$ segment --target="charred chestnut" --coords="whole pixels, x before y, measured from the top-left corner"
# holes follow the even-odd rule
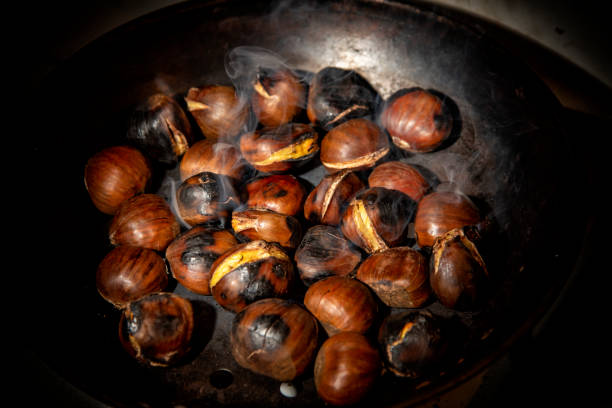
[[[298,246],[302,236],[302,232],[301,225],[297,219],[291,216],[286,215],[267,210],[246,209],[246,210],[233,212],[231,222],[234,232],[241,237],[245,237],[250,240],[262,240],[277,243],[285,248],[294,248]]]
[[[238,244],[237,240],[230,231],[217,228],[213,228],[202,225],[197,225],[176,237],[167,247],[165,253],[172,275],[177,281],[192,292],[204,295],[210,295],[210,270],[213,263],[218,257]]]
[[[111,243],[116,246],[123,245],[128,245],[152,249],[158,251],[163,251],[167,246],[180,232],[180,225],[170,207],[163,197],[156,194],[141,194],[124,201],[115,214],[111,222],[109,230],[109,238]]]
[[[297,215],[301,211],[306,195],[306,190],[304,186],[297,178],[292,175],[286,174],[278,174],[257,177],[249,181],[245,184],[246,196],[246,207],[253,209],[265,209],[273,211],[277,213],[293,216]]]
[[[305,285],[308,286],[317,281],[330,276],[345,276],[353,272],[362,259],[361,252],[356,249],[335,227],[323,225],[317,225],[312,227],[306,232],[295,253],[294,257],[300,277]]]
[[[331,336],[339,332],[346,331],[365,333],[371,328],[376,319],[378,307],[375,299],[367,286],[358,280],[344,276],[332,276],[313,283],[307,290],[304,297],[304,305],[319,321],[327,333]]]
[[[212,295],[219,304],[226,309],[235,312],[239,312],[249,304],[264,298],[283,298],[289,295],[294,279],[294,269],[291,260],[284,250],[277,244],[259,240],[240,244],[220,256],[212,265],[211,272],[210,286]]]
[[[248,164],[241,154],[239,149],[235,146],[229,143],[217,142],[209,139],[205,139],[194,143],[184,155],[181,160],[180,165],[180,177],[182,181],[190,177],[203,172],[208,172],[227,176],[238,182],[243,180],[249,173],[250,169]]]
[[[376,163],[388,154],[390,146],[388,138],[375,123],[366,119],[361,118],[357,119],[352,119],[345,122],[329,131],[322,139],[321,144],[320,158],[321,162],[328,172],[332,173],[344,169],[357,170],[361,170],[375,166]]]
[[[314,375],[315,387],[320,398],[329,404],[338,406],[354,404],[360,401],[370,390],[379,376],[382,368],[380,355],[375,346],[362,334],[350,332],[341,332],[325,340],[317,354],[314,367]]]
[[[270,298],[260,300],[251,304],[245,308],[234,317],[230,334],[231,350],[233,357],[239,365],[256,373],[282,381],[290,381],[303,374],[314,359],[318,344],[318,326],[314,317],[295,301]]]
[[[288,69],[272,69],[260,68],[253,86],[253,92],[251,100],[253,111],[261,124],[268,127],[276,127],[291,122],[302,110],[306,104],[306,89],[304,85],[296,75]]]
[[[427,260],[421,253],[409,247],[395,247],[372,254],[360,265],[357,271],[356,278],[368,285],[386,305],[396,308],[416,308],[422,306],[428,299],[431,293],[428,278]]]
[[[400,90],[390,97],[381,114],[381,124],[389,133],[394,144],[401,149],[411,152],[419,153],[432,151],[438,147],[447,139],[451,132],[453,124],[452,115],[446,110],[442,100],[432,93],[420,88],[413,88]]]
[[[84,184],[95,207],[103,213],[111,215],[115,213],[121,203],[129,198],[144,192],[150,181],[152,175],[148,160],[137,148],[126,146],[114,146],[102,150],[91,157],[86,164],[84,174]]]
[[[407,195],[415,201],[419,201],[424,195],[428,193],[431,187],[429,183],[423,176],[414,166],[400,161],[390,161],[381,164],[375,167],[370,174],[368,178],[368,185],[371,187],[382,187],[400,191]]]

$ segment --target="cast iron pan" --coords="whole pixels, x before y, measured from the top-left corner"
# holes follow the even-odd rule
[[[322,407],[309,374],[297,380],[298,396],[292,400],[281,395],[278,382],[251,373],[237,366],[230,353],[227,334],[233,315],[219,308],[211,297],[193,295],[177,284],[172,289],[192,299],[198,313],[199,328],[192,356],[176,368],[150,369],[135,363],[118,343],[118,313],[98,295],[94,282],[97,265],[110,248],[106,232],[110,219],[94,208],[83,185],[83,169],[88,158],[102,148],[124,142],[127,117],[136,104],[155,91],[181,96],[189,87],[213,83],[231,84],[225,66],[228,53],[240,46],[272,51],[291,67],[313,73],[326,66],[352,68],[363,74],[385,98],[400,88],[419,86],[445,95],[451,102],[458,125],[453,143],[435,152],[421,155],[395,154],[430,169],[441,181],[452,183],[480,203],[497,227],[494,254],[489,266],[496,283],[490,303],[476,314],[449,312],[435,302],[427,306],[464,329],[456,340],[458,353],[439,374],[418,380],[403,380],[387,374],[381,378],[363,406],[407,406],[447,391],[484,369],[542,316],[571,272],[585,222],[572,214],[573,205],[566,187],[580,176],[566,165],[571,161],[566,137],[558,120],[559,104],[550,92],[526,67],[480,33],[438,13],[409,4],[380,1],[271,3],[267,2],[210,1],[185,3],[155,12],[119,28],[84,48],[53,74],[36,93],[38,104],[29,153],[34,161],[35,200],[27,211],[37,215],[29,241],[28,265],[33,272],[26,296],[34,307],[23,336],[38,355],[65,378],[100,401],[115,406],[187,406]],[[324,172],[315,164],[297,175],[315,185]],[[160,193],[167,192],[160,181]]]

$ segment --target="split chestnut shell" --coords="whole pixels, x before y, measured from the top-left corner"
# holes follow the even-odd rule
[[[233,212],[231,222],[234,232],[241,237],[245,237],[250,240],[262,240],[270,242],[274,242],[285,248],[294,248],[298,246],[302,237],[302,228],[300,222],[294,217],[267,210],[248,209],[246,210]]]
[[[183,181],[190,177],[203,172],[209,172],[227,176],[237,181],[241,181],[249,175],[251,169],[237,147],[229,143],[219,142],[209,139],[203,139],[193,144],[182,157],[180,164],[180,179]]]
[[[253,93],[251,99],[253,111],[259,122],[264,126],[273,127],[282,125],[291,122],[302,110],[306,104],[306,88],[304,84],[290,69],[274,69],[260,68],[253,86]]]

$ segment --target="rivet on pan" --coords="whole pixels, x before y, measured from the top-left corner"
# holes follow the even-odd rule
[[[229,387],[233,382],[234,377],[232,372],[227,369],[220,369],[213,372],[210,376],[210,384],[214,387],[218,389],[223,389]]]
[[[287,382],[283,382],[280,386],[280,391],[282,395],[289,398],[293,398],[297,396],[297,388],[291,383]]]

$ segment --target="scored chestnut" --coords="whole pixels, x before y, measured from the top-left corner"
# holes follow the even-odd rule
[[[277,213],[293,216],[297,215],[301,211],[306,195],[306,190],[304,186],[295,176],[288,174],[276,174],[260,176],[250,180],[245,183],[246,197],[246,207],[252,209],[265,209],[273,211]]]
[[[285,248],[296,248],[299,244],[302,237],[302,227],[298,220],[294,217],[267,210],[248,209],[241,211],[236,211],[232,213],[231,224],[234,231],[239,237],[245,237],[250,240],[262,240],[277,243]]]
[[[278,69],[260,68],[257,73],[257,77],[253,85],[253,93],[251,99],[252,108],[255,115],[263,126],[274,127],[282,125],[291,122],[302,110],[306,104],[306,90],[305,86],[295,74],[290,69]]]
[[[368,177],[368,183],[369,187],[381,187],[401,191],[417,202],[426,194],[430,191],[431,187],[429,183],[415,167],[407,163],[399,161],[389,161],[376,166],[372,171]]]
[[[238,182],[242,181],[250,174],[250,167],[236,146],[228,143],[219,142],[209,139],[203,139],[193,144],[182,157],[180,164],[180,179],[183,181],[190,177],[203,172],[208,172],[227,176]]]

